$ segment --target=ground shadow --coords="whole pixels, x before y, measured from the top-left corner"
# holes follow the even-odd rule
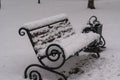
[[[100,58],[96,58],[92,55],[94,54],[88,54],[84,52],[82,53],[84,54],[77,56],[76,55],[68,59],[65,63],[61,68],[54,70],[62,74],[64,74],[67,79],[72,79],[70,78],[75,79],[80,76],[83,75],[83,74],[88,72],[94,69],[96,67],[94,66],[93,68],[93,66],[99,59]],[[65,79],[61,79],[61,76],[57,74],[53,73],[50,71],[48,71],[44,69],[38,68],[37,70],[39,71],[43,79],[44,80],[44,79],[47,80],[63,80]]]
[[[72,57],[68,60],[66,62],[63,67],[61,67],[58,71],[63,74],[68,78],[72,76],[72,78],[76,78],[76,77],[81,75],[91,70],[92,70],[92,66],[97,60],[98,59],[94,57],[93,54],[85,54],[78,56],[74,56]]]

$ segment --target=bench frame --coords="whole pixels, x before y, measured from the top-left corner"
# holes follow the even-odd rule
[[[52,44],[48,46],[46,50],[46,55],[42,56],[37,56],[37,57],[39,61],[42,64],[32,64],[28,66],[25,70],[24,75],[25,78],[33,79],[34,80],[42,80],[42,77],[39,71],[37,70],[33,70],[29,71],[30,68],[32,67],[36,67],[40,69],[41,68],[54,73],[60,75],[62,78],[59,80],[67,80],[66,76],[63,74],[56,71],[54,70],[58,69],[63,66],[63,65],[71,56],[70,57],[66,59],[64,51],[58,44]],[[90,43],[88,46],[81,49],[74,54],[78,56],[79,54],[79,52],[84,51],[91,52],[95,52],[97,55],[97,57],[100,57],[99,53],[101,49],[102,48],[106,48],[104,47],[106,43],[102,35],[102,24],[98,21],[96,16],[92,16],[92,18],[91,16],[88,23],[89,27],[84,28],[82,33],[87,33],[91,31],[96,33],[100,35],[100,37],[99,42],[93,41],[95,42]],[[32,35],[31,37],[30,31],[32,31],[42,28],[40,27],[30,29],[23,27],[19,29],[19,33],[22,37],[23,36],[27,33],[28,36],[33,47],[34,45],[34,44],[32,40]],[[53,67],[52,65],[52,67],[45,64],[44,63],[42,60],[43,59],[45,58],[49,58],[47,59],[53,62],[54,62],[58,61],[61,57],[63,60],[60,65]],[[49,48],[52,47],[55,46],[59,48],[60,48],[60,49],[62,53],[61,55],[60,51],[54,50],[51,51],[51,53],[49,53]],[[54,57],[56,56],[58,57],[53,59],[53,57]],[[61,21],[58,21],[54,23],[60,22]],[[36,54],[37,55],[37,52],[34,50]],[[95,19],[92,21],[90,20]],[[52,58],[50,57],[51,55],[52,57]],[[50,23],[49,25],[51,25]],[[42,27],[44,27],[43,25]]]

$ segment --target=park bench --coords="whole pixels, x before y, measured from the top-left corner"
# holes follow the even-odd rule
[[[72,56],[76,55],[78,56],[81,51],[84,51],[93,52],[97,54],[96,57],[100,57],[99,53],[101,48],[104,48],[105,44],[105,41],[102,35],[102,26],[95,16],[92,16],[89,21],[88,24],[90,26],[85,27],[82,31],[83,32],[76,33],[73,28],[68,18],[65,14],[59,14],[61,15],[54,16],[40,20],[24,24],[19,30],[19,34],[22,36],[24,36],[26,32],[28,36],[32,45],[34,51],[37,56],[38,59],[41,64],[32,64],[28,66],[25,70],[24,74],[25,78],[27,78],[35,80],[42,80],[42,77],[39,71],[34,68],[31,71],[30,69],[31,67],[35,67],[39,69],[41,68],[46,70],[57,74],[61,76],[62,77],[61,80],[67,80],[67,79],[64,74],[61,73],[56,71],[57,68],[58,70],[61,66],[62,67],[66,60],[67,60]],[[53,64],[53,65],[49,65],[44,59],[48,59],[46,60],[53,63]],[[55,64],[57,64],[58,65],[54,65]],[[93,18],[93,22],[92,20]]]

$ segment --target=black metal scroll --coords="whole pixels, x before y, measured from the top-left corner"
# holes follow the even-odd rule
[[[66,76],[56,71],[55,71],[47,67],[45,67],[38,64],[32,64],[30,65],[25,69],[25,72],[24,72],[24,78],[26,79],[26,78],[32,79],[32,80],[43,80],[42,77],[40,73],[38,70],[42,68],[43,69],[47,70],[47,71],[53,72],[53,73],[57,74],[63,78],[61,78],[62,80],[67,80],[67,78],[65,77]],[[33,69],[30,69],[30,68],[33,68]],[[34,68],[33,67],[34,67]]]
[[[103,25],[98,21],[96,16],[92,16],[92,18],[91,16],[88,23],[90,26],[92,31],[99,34],[100,36],[99,48],[100,47],[105,47],[106,43],[104,37],[102,35],[102,29]],[[93,18],[93,22],[92,20]]]
[[[86,51],[91,52],[95,51],[93,52],[97,53],[97,57],[100,57],[99,53],[101,50],[99,49],[104,48],[105,48],[106,42],[103,36],[102,35],[102,29],[103,25],[98,21],[96,16],[91,16],[89,19],[88,23],[86,23],[90,26],[83,29],[83,33],[87,33],[91,31],[100,35],[99,41],[95,41],[88,46],[85,50]]]

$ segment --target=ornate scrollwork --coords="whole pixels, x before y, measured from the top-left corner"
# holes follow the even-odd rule
[[[96,16],[91,16],[89,19],[89,20],[88,24],[92,27],[94,26],[92,25],[96,23],[94,22],[98,22],[98,21]]]
[[[39,72],[35,70],[34,70],[30,72],[29,77],[30,79],[35,80],[42,80],[41,76]]]
[[[50,67],[49,65],[50,68],[57,69],[61,67],[65,62],[65,56],[64,51],[61,46],[60,46],[57,44],[52,44],[48,46],[46,50],[46,56],[48,59],[49,60],[53,62],[57,62],[58,60],[62,58],[62,62],[60,63],[59,64],[57,67]]]
[[[100,47],[104,48],[106,44],[106,42],[103,36],[101,35],[100,39],[99,46]]]
[[[24,73],[24,77],[27,78],[29,78],[31,80],[42,80],[42,78],[40,72],[38,70],[42,67],[40,65],[36,64],[31,64],[33,65],[29,65],[26,69]]]
[[[93,32],[100,34],[100,42],[98,44],[99,47],[103,48],[104,47],[106,43],[104,37],[102,35],[102,24],[98,21],[96,16],[91,16],[88,23],[88,24],[91,26],[86,28],[85,27],[84,32],[94,31]]]
[[[39,70],[42,69],[46,70],[50,72],[56,73],[57,75],[61,76],[61,79],[63,80],[67,80],[67,77],[66,79],[65,75],[62,74],[56,71],[55,71],[52,69],[42,66],[38,64],[32,64],[30,65],[25,69],[24,76],[26,80],[27,78],[31,80],[43,80],[42,76]]]
[[[23,27],[19,29],[19,35],[24,36],[25,34],[25,30],[27,32],[29,30]]]

